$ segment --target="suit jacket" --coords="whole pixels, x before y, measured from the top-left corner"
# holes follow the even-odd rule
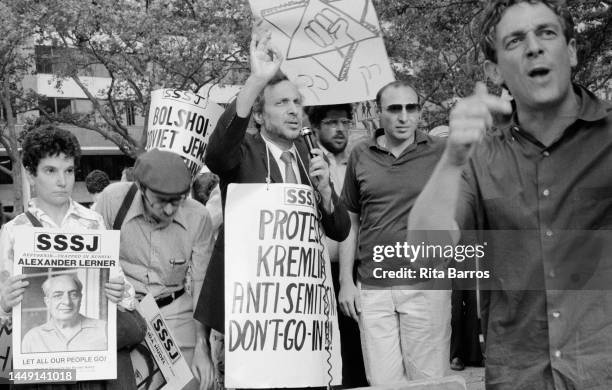
[[[266,145],[260,134],[251,135],[246,132],[250,117],[241,118],[236,115],[235,100],[222,115],[210,137],[205,156],[205,162],[209,169],[220,177],[220,187],[223,207],[224,209],[228,183],[265,183],[268,172],[268,159],[271,183],[282,183],[283,179],[278,165],[270,152],[269,159],[266,155]],[[224,230],[221,226],[209,265],[194,316],[200,322],[220,332],[224,332]],[[333,190],[332,201],[335,209],[332,214],[327,214],[319,203],[322,225],[328,237],[338,241],[344,240],[348,235],[350,228],[350,220],[346,209]],[[301,138],[295,141],[297,151],[308,170],[310,158],[306,145]],[[308,183],[308,173],[298,164],[302,183]]]

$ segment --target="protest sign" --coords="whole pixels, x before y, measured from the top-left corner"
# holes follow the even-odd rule
[[[139,304],[138,310],[147,323],[147,331],[145,339],[145,343],[141,344],[131,352],[131,356],[134,368],[136,383],[139,390],[180,390],[192,380],[193,376],[191,371],[155,301],[151,295],[146,295]]]
[[[24,274],[29,284],[25,291],[23,301],[13,309],[13,364],[15,370],[51,370],[58,373],[68,370],[76,370],[76,376],[65,376],[66,380],[116,379],[116,305],[107,299],[104,290],[104,283],[119,274],[119,232],[102,230],[79,231],[75,230],[20,226],[16,228],[14,250],[14,275]],[[62,376],[54,375],[52,379]]]
[[[193,175],[197,174],[204,163],[204,154],[210,134],[215,127],[218,119],[223,112],[223,108],[205,97],[192,92],[169,89],[160,89],[151,92],[151,102],[148,121],[146,150],[157,149],[170,151],[178,154],[184,158],[187,165]]]
[[[0,384],[4,383],[8,383],[9,375],[13,368],[12,365],[12,325],[10,319],[4,320],[0,320]]]
[[[317,105],[347,103],[373,99],[380,88],[394,79],[385,48],[376,12],[370,0],[339,0],[332,2],[320,0],[249,0],[254,17],[262,21],[262,27],[271,32],[273,44],[280,49],[284,59],[281,68],[288,78],[298,84],[305,99],[305,105]]]
[[[225,386],[231,388],[313,387],[341,384],[340,342],[337,319],[337,306],[332,283],[329,257],[323,241],[324,233],[317,217],[315,194],[310,186],[290,184],[230,184],[227,193],[225,229],[225,311],[226,315],[225,334]]]

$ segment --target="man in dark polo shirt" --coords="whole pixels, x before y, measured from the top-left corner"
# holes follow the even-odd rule
[[[376,386],[423,378],[444,376],[449,366],[450,324],[450,284],[447,290],[433,290],[434,286],[429,283],[398,288],[374,288],[376,275],[374,269],[380,265],[373,257],[379,247],[404,242],[406,237],[407,216],[443,151],[443,141],[417,130],[420,114],[419,97],[413,88],[405,81],[395,81],[382,88],[377,95],[381,127],[374,138],[356,145],[349,158],[342,196],[351,217],[351,230],[349,236],[340,246],[340,284],[339,303],[342,311],[359,322],[366,373],[370,385]],[[357,285],[352,277],[355,256],[359,262]]]
[[[585,89],[571,82],[571,68],[577,64],[576,43],[573,37],[573,23],[566,7],[559,1],[491,1],[483,16],[481,45],[487,58],[485,69],[492,81],[506,86],[514,98],[515,108],[511,122],[485,137],[493,113],[509,114],[512,110],[509,103],[487,93],[485,85],[478,84],[474,95],[457,103],[450,115],[450,134],[444,154],[410,214],[409,229],[449,230],[457,241],[457,231],[477,230],[488,237],[487,262],[494,279],[494,288],[483,294],[483,329],[486,335],[486,383],[488,389],[612,389],[612,294],[610,290],[610,240],[608,231],[612,226],[612,107]]]

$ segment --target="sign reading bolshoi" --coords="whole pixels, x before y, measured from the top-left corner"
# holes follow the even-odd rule
[[[197,174],[204,163],[204,154],[210,134],[215,127],[218,119],[223,112],[223,108],[205,97],[201,96],[189,91],[183,91],[171,89],[160,89],[151,92],[151,102],[148,121],[146,150],[157,149],[173,152],[183,157],[193,176]]]
[[[341,384],[340,342],[337,319],[337,305],[332,283],[329,258],[323,239],[324,233],[317,217],[315,194],[309,186],[290,184],[229,184],[226,207],[225,244],[225,313],[226,388],[314,387]]]

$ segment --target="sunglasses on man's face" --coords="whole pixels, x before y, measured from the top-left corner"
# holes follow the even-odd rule
[[[408,104],[404,105],[398,104],[390,104],[392,105],[388,105],[385,109],[386,111],[392,114],[401,114],[404,108],[408,114],[418,112],[420,108],[419,104]]]

